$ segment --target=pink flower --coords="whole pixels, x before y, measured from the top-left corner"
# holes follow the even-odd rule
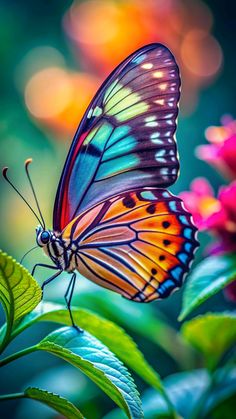
[[[233,181],[227,186],[221,187],[216,198],[210,185],[206,179],[202,178],[195,179],[192,183],[190,190],[180,194],[187,208],[193,215],[194,221],[200,230],[205,230],[217,238],[206,250],[209,255],[217,255],[221,253],[236,252],[236,153],[236,121],[229,117],[224,117],[222,121],[222,126],[218,127],[209,127],[206,131],[206,138],[211,144],[199,146],[197,149],[197,156],[206,161],[219,170],[224,175]],[[225,288],[225,297],[236,303],[236,280]]]
[[[185,205],[192,215],[195,223],[197,227],[201,230],[207,229],[206,221],[208,217],[220,210],[220,202],[214,197],[214,193],[212,188],[208,181],[204,178],[197,178],[190,184],[190,191],[185,191],[180,194],[180,198],[183,199]]]
[[[208,229],[213,231],[219,237],[222,244],[224,250],[236,250],[236,192],[236,180],[229,185],[221,188],[218,195],[219,203],[220,203],[218,211],[210,215],[205,221],[205,225]]]
[[[236,179],[236,120],[233,120],[230,116],[225,116],[222,120],[222,127],[209,127],[206,131],[206,136],[207,140],[212,144],[208,145],[202,145],[197,148],[197,154],[199,158],[206,161],[210,164],[217,168],[224,176],[230,179]]]
[[[191,184],[190,191],[185,191],[180,194],[180,196],[183,200],[186,207],[192,214],[195,223],[200,230],[206,230],[219,238],[217,245],[214,245],[214,253],[217,248],[217,253],[224,251],[236,249],[236,181],[232,182],[230,185],[221,187],[217,198],[215,198],[212,188],[206,179],[202,178],[196,178]]]
[[[206,249],[208,254],[215,255],[222,253],[236,251],[236,181],[232,182],[230,185],[221,187],[218,194],[218,198],[215,198],[211,187],[207,180],[203,178],[197,178],[192,182],[190,191],[181,192],[180,197],[182,198],[187,209],[192,213],[195,223],[200,230],[206,230],[217,238],[217,241],[215,241]],[[225,294],[226,298],[236,303],[236,281],[234,281],[225,288]]]

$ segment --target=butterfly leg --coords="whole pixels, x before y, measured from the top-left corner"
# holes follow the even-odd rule
[[[44,281],[41,287],[42,291],[43,291],[45,286],[55,279],[57,277],[64,271],[61,270],[59,271],[52,276],[48,278],[48,279]]]
[[[67,308],[68,309],[72,325],[78,332],[83,332],[83,330],[76,325],[74,321],[73,316],[71,309],[71,302],[73,295],[76,279],[76,273],[73,273],[67,289],[64,297],[66,302]]]
[[[35,272],[36,268],[40,266],[41,267],[45,267],[51,269],[57,270],[58,268],[58,267],[50,265],[45,264],[37,263],[32,270],[31,275],[33,276]]]
[[[43,300],[44,287],[58,276],[62,273],[62,270],[61,270],[55,274],[46,280],[45,280],[41,286],[42,294],[41,300]],[[43,306],[41,306],[42,314],[43,312]]]

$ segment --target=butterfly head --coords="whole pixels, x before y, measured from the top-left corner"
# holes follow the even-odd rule
[[[38,246],[43,247],[47,245],[50,241],[52,237],[52,231],[43,229],[42,226],[38,226],[36,229],[36,241],[38,245]]]

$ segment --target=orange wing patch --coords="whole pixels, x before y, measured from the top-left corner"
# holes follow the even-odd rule
[[[105,229],[101,229],[97,231],[93,234],[90,232],[89,236],[83,240],[83,245],[88,245],[90,244],[99,246],[103,246],[107,244],[114,245],[118,243],[126,242],[135,239],[135,232],[122,226],[115,226],[113,227],[111,226]]]
[[[175,197],[165,190],[156,189],[129,192],[105,201],[86,211],[66,228],[63,233],[63,237],[68,238],[77,245],[78,250],[76,256],[77,268],[82,275],[104,287],[121,294],[126,298],[141,302],[147,302],[159,298],[167,297],[172,290],[181,286],[184,275],[188,270],[197,242],[194,236],[196,229],[192,223],[190,215],[184,208],[180,199]]]
[[[80,215],[67,225],[62,234],[64,239],[69,239],[71,236],[72,230],[73,228],[73,236],[76,237],[82,235],[86,229],[90,226],[91,222],[91,220],[95,219],[100,212],[103,206],[103,204],[99,204],[91,209],[91,210],[84,213],[84,214]]]

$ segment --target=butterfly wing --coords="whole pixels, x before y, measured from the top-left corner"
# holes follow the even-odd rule
[[[179,167],[174,136],[176,128],[176,119],[178,112],[178,106],[180,82],[178,67],[173,56],[167,48],[160,44],[151,44],[140,49],[131,55],[117,67],[100,88],[85,114],[75,136],[63,170],[56,197],[54,208],[53,226],[55,231],[61,231],[80,213],[86,209],[116,194],[142,187],[166,187],[175,182]]]
[[[196,229],[192,222],[190,214],[184,209],[182,201],[164,189],[141,189],[132,192],[128,192],[106,200],[96,205],[74,219],[63,231],[62,237],[73,241],[78,247],[78,251],[75,257],[75,266],[82,275],[104,287],[115,291],[132,300],[142,302],[148,302],[158,298],[165,298],[175,289],[180,287],[184,276],[188,270],[198,243],[195,238]]]

